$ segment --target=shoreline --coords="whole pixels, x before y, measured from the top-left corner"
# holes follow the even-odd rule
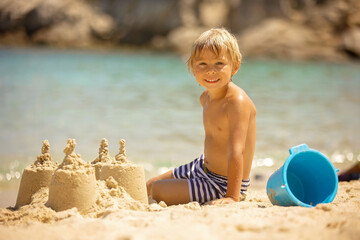
[[[55,46],[49,45],[29,44],[31,43],[23,44],[16,44],[2,43],[0,38],[0,50],[27,51],[35,50],[38,51],[61,52],[65,51],[71,53],[82,53],[105,54],[122,54],[126,53],[133,54],[141,53],[160,54],[170,54],[178,57],[185,62],[188,57],[187,55],[172,49],[160,49],[147,45],[140,46],[127,44],[121,45],[105,45],[101,44],[84,47],[66,46]],[[260,56],[258,56],[244,56],[245,61],[243,62],[250,61],[273,61],[291,63],[309,63],[313,62],[318,63],[341,64],[360,64],[360,58],[351,58],[333,59],[321,58],[305,59],[301,59],[282,57]]]

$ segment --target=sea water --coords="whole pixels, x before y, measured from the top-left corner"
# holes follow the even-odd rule
[[[198,98],[204,89],[197,84],[193,76],[186,69],[185,61],[175,54],[144,51],[115,50],[102,52],[40,49],[0,49],[0,184],[21,178],[22,168],[35,161],[40,152],[43,140],[48,139],[50,143],[50,151],[55,161],[61,162],[64,157],[63,150],[68,138],[75,138],[77,142],[76,152],[81,154],[83,160],[92,161],[97,157],[99,145],[102,138],[109,140],[109,152],[114,157],[118,152],[120,138],[125,140],[129,160],[144,165],[148,177],[169,168],[191,161],[203,152],[204,132],[202,122],[202,109]],[[249,60],[245,58],[237,75],[233,78],[234,82],[244,89],[257,107],[257,141],[253,168],[268,167],[273,170],[285,161],[290,147],[303,143],[326,154],[336,164],[350,163],[360,160],[360,63],[293,62]]]

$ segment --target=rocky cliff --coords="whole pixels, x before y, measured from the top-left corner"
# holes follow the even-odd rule
[[[187,53],[193,40],[203,31],[212,27],[224,26],[229,29],[238,37],[241,50],[245,56],[266,57],[292,59],[313,59],[342,60],[360,57],[360,1],[356,0],[120,0],[0,0],[0,44],[4,46],[30,44],[63,47],[89,48],[96,47],[114,47],[128,45],[138,45]]]

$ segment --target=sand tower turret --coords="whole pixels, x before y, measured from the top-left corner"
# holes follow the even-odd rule
[[[123,139],[119,141],[120,146],[119,153],[115,157],[115,161],[110,164],[103,165],[99,177],[100,180],[105,180],[111,176],[118,182],[119,186],[123,187],[126,192],[134,199],[147,204],[148,200],[146,186],[144,170],[142,166],[131,163],[127,158],[126,154],[125,143],[127,143]]]
[[[94,166],[95,170],[96,179],[98,180],[99,178],[101,169],[104,164],[111,164],[114,160],[109,154],[108,147],[109,145],[107,139],[103,138],[100,143],[99,152],[99,156],[93,161],[90,163]]]
[[[52,160],[50,153],[50,145],[48,140],[44,140],[43,145],[41,151],[41,155],[38,156],[36,161],[32,164],[24,169],[21,180],[19,189],[16,203],[15,208],[18,208],[24,205],[30,204],[32,200],[32,196],[41,188],[45,187],[49,187],[52,175],[56,168],[58,164]]]
[[[57,168],[52,177],[49,190],[49,199],[46,205],[56,211],[60,211],[76,207],[80,213],[86,213],[96,201],[97,195],[96,181],[94,168],[88,163],[81,159],[81,156],[74,151],[76,144],[75,139],[68,139],[64,152],[66,156],[60,166]]]

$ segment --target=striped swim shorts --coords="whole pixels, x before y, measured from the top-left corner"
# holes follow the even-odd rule
[[[190,201],[196,201],[202,204],[206,203],[206,202],[225,197],[227,189],[227,177],[216,174],[210,171],[205,167],[204,162],[204,157],[203,153],[200,157],[189,163],[178,167],[172,170],[173,175],[175,179],[187,179],[189,185]],[[241,194],[246,194],[247,189],[250,184],[250,180],[242,180]]]

